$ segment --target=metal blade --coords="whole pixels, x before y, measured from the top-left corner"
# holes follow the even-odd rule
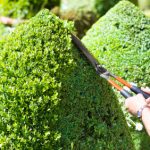
[[[74,43],[84,54],[87,58],[92,64],[94,67],[96,71],[100,76],[104,78],[108,78],[109,75],[110,77],[110,73],[106,70],[108,69],[106,69],[100,65],[98,61],[92,56],[88,50],[80,40],[79,38],[72,34],[70,35],[72,35],[72,39]]]
[[[92,64],[97,71],[97,66],[100,66],[98,61],[90,54],[88,50],[83,44],[80,40],[79,38],[72,34],[70,35],[72,35],[72,39],[74,43],[84,54],[87,58]]]

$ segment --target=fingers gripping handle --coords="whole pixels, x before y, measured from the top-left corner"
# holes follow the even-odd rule
[[[146,93],[139,88],[135,86],[132,86],[130,89],[136,94],[142,94],[144,97],[146,99],[150,97],[150,94]]]
[[[141,93],[144,97],[146,99],[150,97],[150,94],[146,93],[139,88],[135,86],[130,84],[123,79],[119,77],[116,77],[117,80],[126,86],[132,90],[130,91],[132,91],[136,94],[137,94]]]

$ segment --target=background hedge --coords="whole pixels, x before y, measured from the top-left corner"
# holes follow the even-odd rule
[[[83,39],[83,41],[89,49],[101,63],[105,65],[111,71],[121,76],[130,81],[137,82],[140,86],[145,85],[150,86],[149,76],[150,72],[150,65],[149,61],[150,51],[150,19],[145,17],[143,13],[136,7],[131,3],[127,1],[122,1],[117,5],[113,8],[103,17],[96,23],[93,26],[87,33],[87,34]]]
[[[56,5],[59,5],[60,1],[58,0],[0,0],[0,14],[4,16],[7,16],[15,18],[29,18],[33,16],[43,8],[47,8],[51,9],[52,8]]]
[[[136,7],[131,3],[127,1],[121,1],[96,23],[93,26],[87,33],[83,40],[82,40],[91,52],[99,61],[102,64],[115,74],[122,77],[128,81],[137,83],[140,86],[146,86],[144,85],[150,86],[150,39],[150,19],[146,18],[144,14]],[[139,136],[135,135],[136,146],[142,149],[149,149],[150,145],[150,141],[149,137],[142,135],[145,133],[139,133],[138,132]],[[141,142],[141,147],[137,145]],[[143,145],[143,141],[148,141],[146,142]],[[144,146],[146,148],[141,148]]]
[[[60,16],[64,19],[71,20],[75,21],[75,27],[77,28],[78,36],[81,37],[82,37],[95,21],[97,21],[99,17],[104,15],[107,11],[117,3],[121,0],[118,0],[82,0],[73,0],[75,1],[69,0],[61,0],[60,12]],[[137,3],[137,0],[130,0],[134,3]]]
[[[61,0],[61,11],[65,11],[63,12],[67,11],[66,12],[74,10],[75,12],[75,10],[78,11],[82,10],[86,11],[90,11],[94,13],[95,12],[98,16],[102,16],[103,15],[112,7],[121,0],[106,0],[108,1],[102,0],[88,0],[90,1],[82,0],[83,1],[77,0],[72,1],[70,0]],[[130,0],[134,3],[137,3],[137,1],[135,0]]]
[[[73,30],[72,24],[65,21],[62,21],[47,10],[43,10],[28,22],[25,23],[17,27],[14,32],[13,32],[0,41],[0,110],[0,137],[1,149],[54,149],[58,150],[65,149],[84,149],[88,150],[95,149],[108,149],[112,150],[117,149],[133,149],[133,143],[126,124],[124,116],[113,92],[106,82],[98,77],[92,67],[73,45],[71,41],[70,34]]]

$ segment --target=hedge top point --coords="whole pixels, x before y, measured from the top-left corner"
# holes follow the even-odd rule
[[[149,98],[150,96],[150,94],[148,94],[143,91],[139,88],[133,85],[132,85],[120,77],[117,76],[113,74],[99,64],[99,62],[92,56],[88,50],[83,44],[80,40],[79,38],[72,34],[72,39],[74,43],[84,54],[94,67],[96,71],[99,76],[104,78],[105,79],[114,87],[118,90],[123,97],[128,98],[132,96],[130,93],[121,87],[116,83],[112,80],[109,78],[111,77],[115,79],[121,83],[126,86],[133,92],[136,94],[142,94],[145,98]]]

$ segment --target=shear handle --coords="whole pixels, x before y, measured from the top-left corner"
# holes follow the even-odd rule
[[[109,79],[108,81],[111,85],[117,89],[124,98],[128,98],[132,96],[129,92],[125,90],[117,84],[112,80]]]
[[[119,77],[115,77],[116,81],[117,79],[118,81],[126,86],[132,90],[130,91],[132,91],[136,94],[142,94],[144,97],[146,99],[150,97],[150,94],[146,93],[139,88],[135,86],[132,85],[123,79]]]
[[[133,86],[130,88],[134,93],[138,94],[142,94],[144,97],[146,99],[150,97],[150,94],[146,93],[139,88],[135,86]]]

